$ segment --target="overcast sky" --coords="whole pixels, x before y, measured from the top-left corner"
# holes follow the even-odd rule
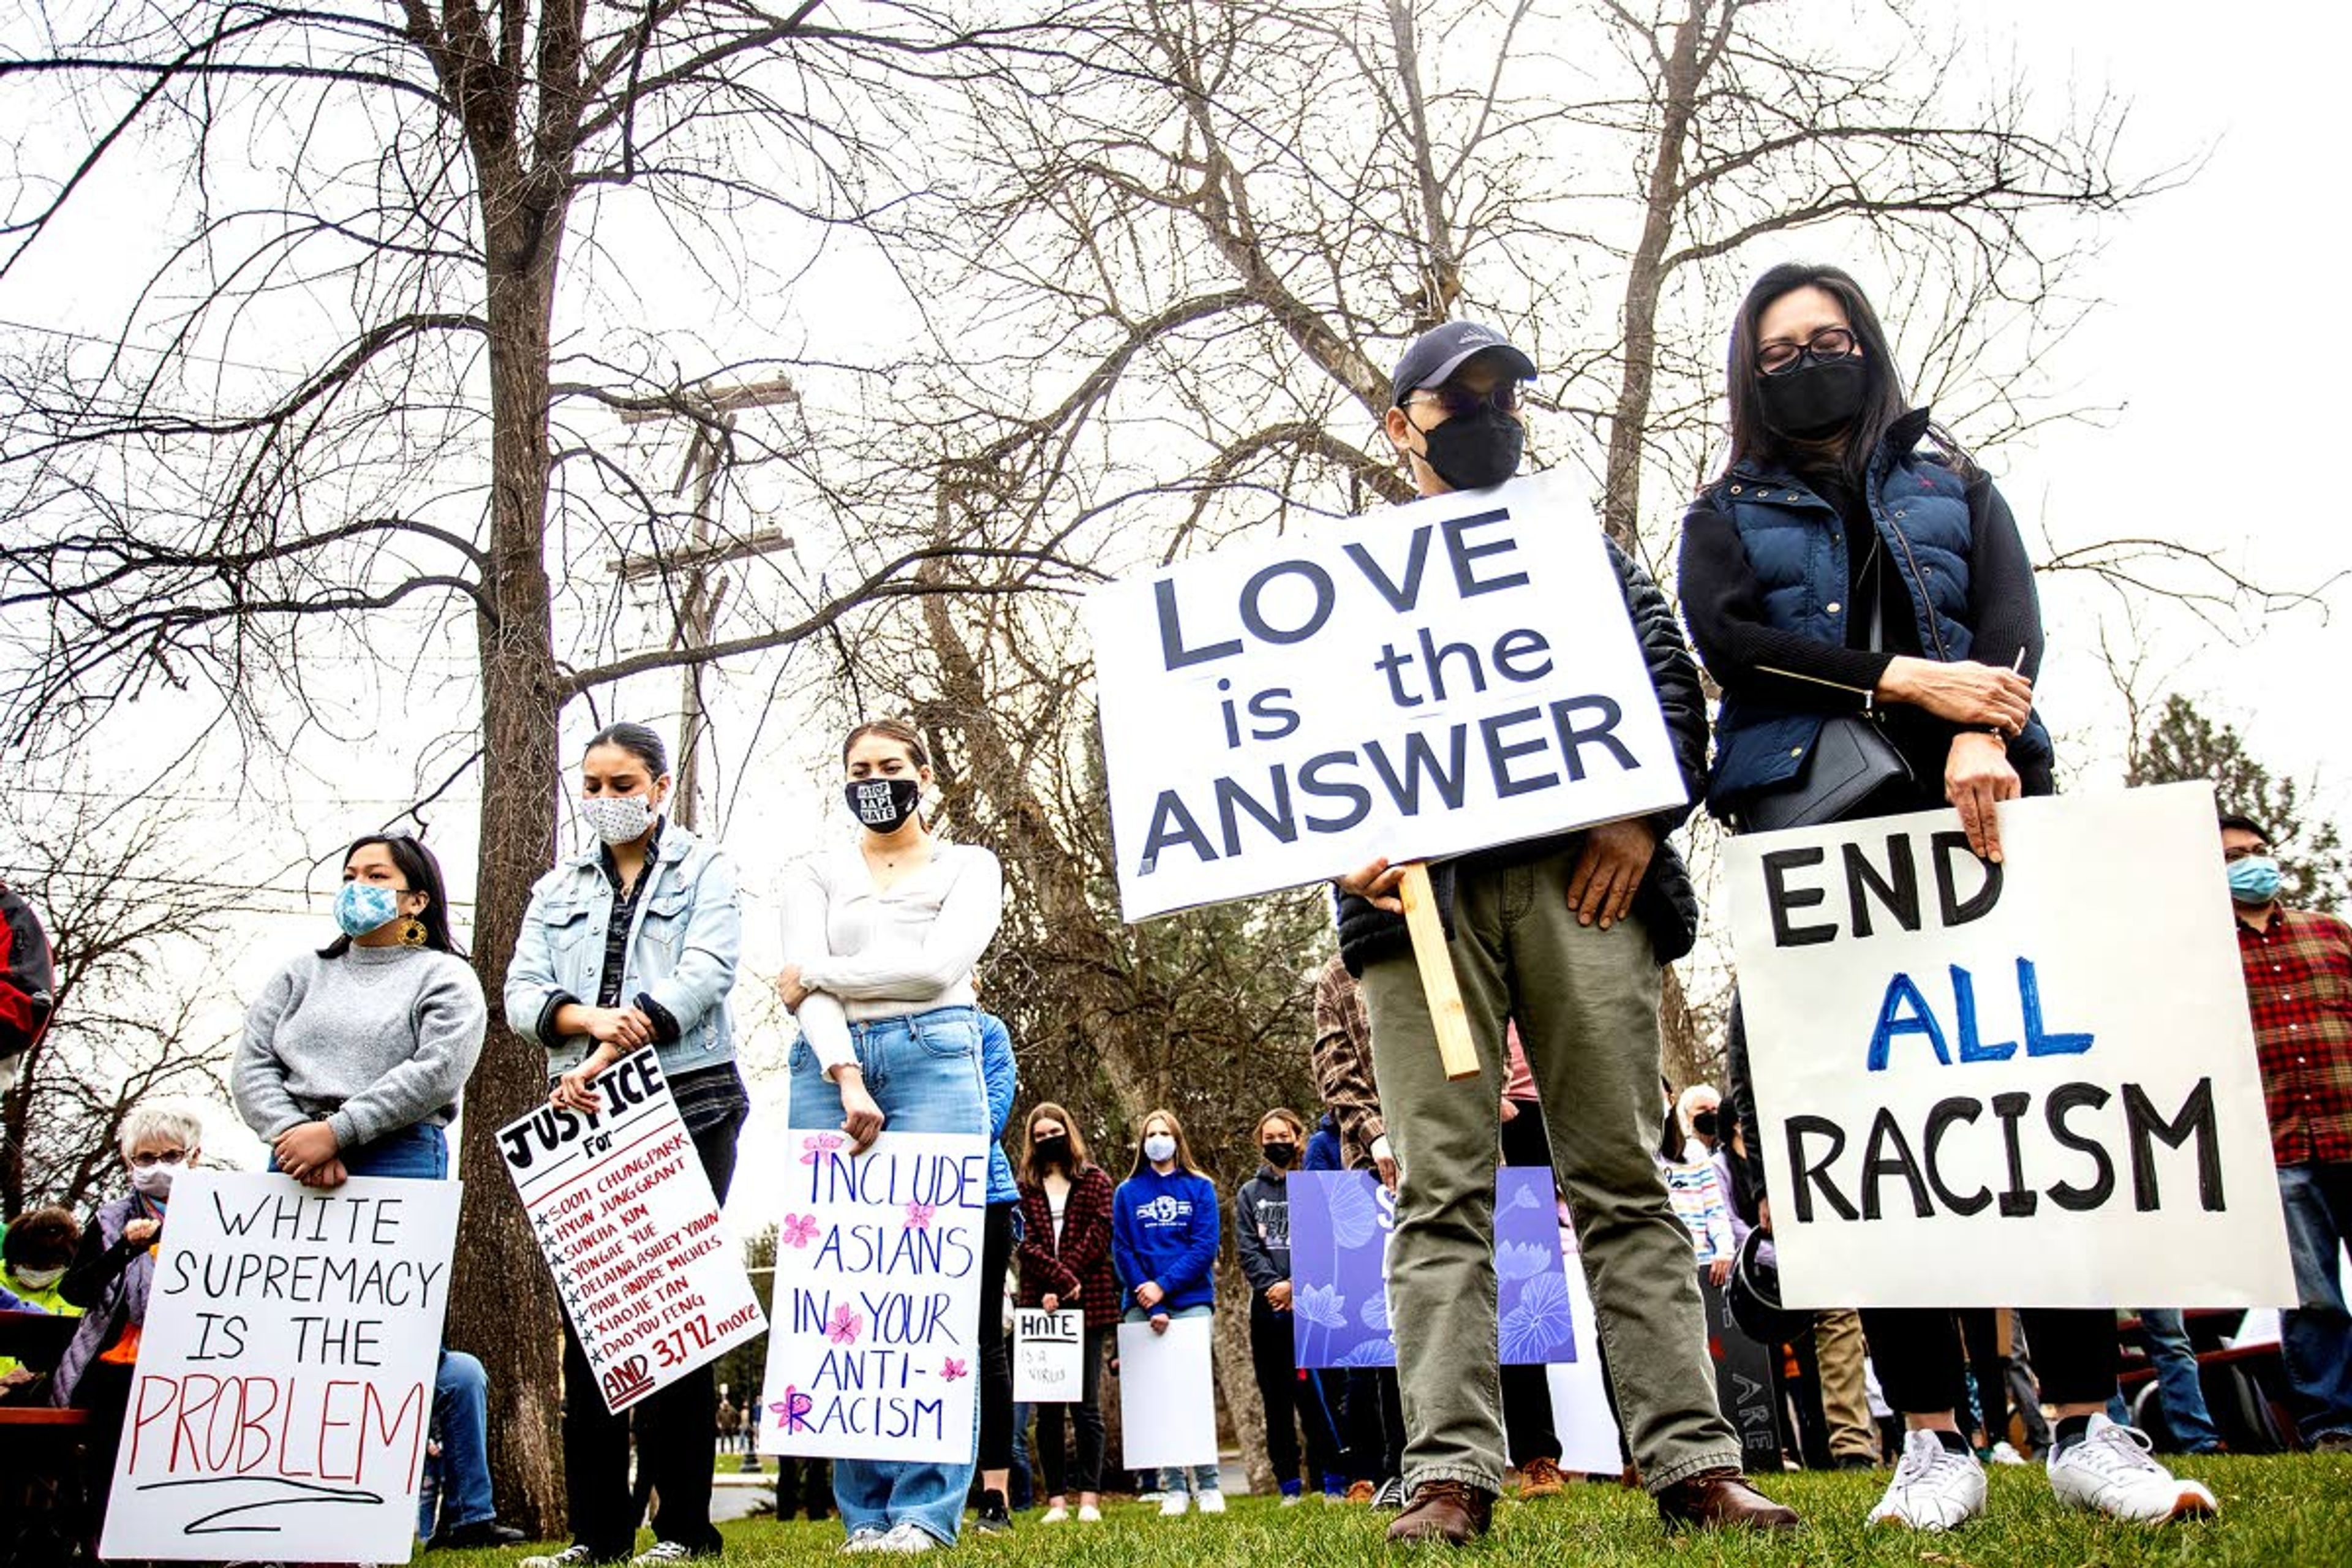
[[[2315,586],[2352,572],[2352,541],[2334,502],[2310,500],[2307,451],[2325,457],[2346,426],[2347,400],[2333,368],[2352,362],[2343,293],[2344,261],[2326,216],[2342,186],[2341,74],[2352,27],[2338,5],[2294,5],[2233,26],[2239,13],[2105,0],[1972,0],[1964,12],[1992,37],[2008,37],[2041,93],[2054,100],[2071,76],[2086,91],[2107,85],[2135,102],[2127,155],[2138,169],[2204,158],[2192,181],[2109,226],[2105,253],[2083,283],[2103,304],[2063,351],[2063,373],[2086,405],[2123,405],[2104,428],[2060,428],[2001,455],[1994,467],[2032,538],[2041,518],[2063,519],[2070,541],[2102,533],[2166,535],[2221,550],[2249,575],[2275,586]],[[2324,806],[2339,811],[2347,798],[2341,700],[2332,682],[2352,651],[2352,582],[2329,591],[2334,618],[2308,609],[2277,617],[2242,646],[2160,608],[2147,622],[2149,675],[2243,727],[2261,756],[2318,786]],[[2117,706],[2095,652],[2100,625],[2123,632],[2114,599],[2082,584],[2053,581],[2045,591],[2053,632],[2042,700],[2062,740],[2076,736],[2086,784],[2115,763]],[[759,891],[766,869],[832,818],[830,787],[771,774],[730,843]],[[0,286],[0,320],[102,327],[99,300],[75,282],[76,255],[51,250],[44,266]],[[289,895],[278,917],[239,916],[233,926],[248,942],[230,969],[230,990],[248,995],[294,945],[323,933],[323,900],[304,915]],[[332,772],[381,779],[404,741],[395,714],[375,737],[343,747],[320,776],[295,788],[315,825],[346,820],[357,805]],[[745,987],[763,987],[775,941],[772,910],[754,907]],[[464,898],[471,892],[471,833],[456,822],[436,831]],[[241,780],[186,781],[185,795],[234,823]],[[777,1114],[782,1076],[754,1072],[762,1119]],[[781,1063],[782,1042],[764,1036],[750,1050],[755,1070]],[[755,1158],[737,1193],[760,1194]],[[310,879],[323,891],[335,878],[330,866]],[[109,754],[98,765],[130,767],[131,756]]]

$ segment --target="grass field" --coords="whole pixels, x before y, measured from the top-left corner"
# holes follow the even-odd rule
[[[2158,1529],[2116,1523],[2060,1508],[2038,1468],[1993,1470],[1987,1515],[1964,1531],[1937,1537],[1864,1528],[1862,1521],[1885,1484],[1885,1474],[1797,1474],[1770,1481],[1769,1490],[1806,1515],[1808,1528],[1792,1537],[1768,1539],[1741,1534],[1664,1535],[1646,1498],[1617,1489],[1581,1484],[1557,1500],[1499,1505],[1494,1535],[1467,1555],[1480,1563],[1619,1568],[1650,1565],[1928,1565],[1932,1568],[2006,1568],[2034,1563],[2063,1568],[2126,1568],[2140,1564],[2213,1564],[2237,1568],[2343,1568],[2352,1565],[2352,1458],[2294,1457],[2168,1460],[2175,1471],[2206,1480],[2222,1504],[2220,1520]],[[1035,1512],[1021,1515],[1009,1536],[965,1535],[955,1560],[1017,1568],[1142,1568],[1160,1564],[1343,1568],[1397,1560],[1381,1539],[1391,1514],[1313,1501],[1284,1510],[1268,1500],[1236,1498],[1226,1516],[1162,1521],[1150,1506],[1112,1504],[1101,1526],[1039,1525]],[[807,1563],[832,1554],[842,1540],[839,1526],[749,1521],[725,1527],[730,1564]],[[436,1568],[488,1568],[519,1561],[522,1551],[437,1553],[419,1560]],[[1435,1549],[1422,1549],[1413,1558],[1437,1559]]]

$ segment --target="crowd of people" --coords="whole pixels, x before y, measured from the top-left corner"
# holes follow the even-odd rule
[[[1033,1490],[1047,1524],[1090,1524],[1129,1478],[1108,1475],[1103,1394],[1120,1323],[1154,1330],[1213,1312],[1227,1218],[1248,1300],[1250,1361],[1279,1491],[1391,1507],[1391,1541],[1465,1543],[1484,1534],[1512,1472],[1525,1499],[1567,1485],[1543,1369],[1496,1364],[1495,1171],[1548,1167],[1578,1243],[1628,1477],[1673,1528],[1790,1530],[1799,1516],[1751,1485],[1708,1358],[1704,1292],[1770,1301],[1771,1194],[1738,1004],[1729,1016],[1727,1089],[1662,1083],[1658,1013],[1664,968],[1693,947],[1701,911],[1671,835],[1701,801],[1737,833],[1954,805],[1976,853],[2000,860],[1999,803],[2053,792],[2053,744],[2032,705],[2044,637],[2030,563],[2006,501],[1956,440],[1906,398],[1883,327],[1856,283],[1837,268],[1777,267],[1749,290],[1728,334],[1729,458],[1684,520],[1678,616],[1638,562],[1608,550],[1691,805],[1460,857],[1430,868],[1478,1063],[1474,1078],[1448,1078],[1404,919],[1400,868],[1379,860],[1338,879],[1336,951],[1313,980],[1315,1115],[1266,1109],[1228,1201],[1165,1107],[1135,1120],[1118,1177],[1096,1161],[1068,1099],[1034,1100],[1017,1124],[1017,1044],[981,1005],[976,974],[1003,912],[998,860],[931,821],[932,763],[915,728],[882,719],[845,738],[842,796],[858,832],[797,867],[783,894],[791,1127],[840,1131],[861,1151],[886,1130],[990,1138],[976,1426],[969,1447],[916,1459],[838,1458],[785,1479],[779,1497],[839,1518],[845,1552],[920,1553],[955,1543],[973,1500],[980,1530],[1007,1529],[1013,1501]],[[598,1073],[651,1046],[715,1194],[726,1198],[749,1106],[730,1012],[743,910],[726,854],[666,812],[673,779],[657,733],[624,722],[597,732],[578,761],[578,808],[594,840],[537,883],[502,989],[502,1024],[545,1047],[551,1101],[593,1108]],[[1774,1362],[1806,1369],[1789,1446],[1844,1467],[1893,1467],[1872,1521],[1930,1531],[1960,1526],[1984,1508],[1986,1462],[2038,1448],[2059,1502],[2155,1522],[2215,1512],[2211,1492],[2167,1470],[2119,1407],[2116,1314],[2029,1307],[2013,1315],[1879,1308],[1769,1317]],[[324,1190],[354,1176],[446,1180],[449,1126],[490,1024],[488,1003],[453,936],[441,868],[417,838],[376,833],[346,849],[331,942],[293,954],[254,1000],[230,1076],[237,1111],[289,1178]],[[2262,824],[2232,816],[2221,826],[2300,1295],[2283,1321],[2283,1363],[2307,1447],[2352,1449],[2352,1333],[2336,1277],[2352,1224],[2352,935],[2340,921],[2279,904],[2280,869]],[[0,1369],[0,1384],[92,1412],[87,1485],[100,1517],[175,1175],[202,1162],[203,1122],[184,1107],[142,1105],[121,1124],[121,1189],[88,1220],[46,1209],[14,1217],[3,1246],[7,1309],[81,1315],[54,1370]],[[620,1416],[607,1411],[571,1324],[564,1324],[562,1442],[570,1542],[530,1568],[687,1562],[721,1551],[710,1508],[715,1455],[750,1425],[704,1365]],[[1394,368],[1384,429],[1422,497],[1499,484],[1520,468],[1530,358],[1492,330],[1450,322],[1413,341]],[[1292,1350],[1291,1183],[1298,1169],[1366,1172],[1395,1194],[1387,1291],[1395,1366],[1302,1373]],[[491,1501],[482,1365],[457,1350],[441,1358],[425,1537],[440,1545],[512,1543]],[[1083,1317],[1083,1383],[1071,1404],[1017,1407],[1000,1299]],[[2188,1449],[2217,1444],[2178,1310],[2137,1313],[2161,1374],[2165,1422]],[[1216,1464],[1139,1478],[1166,1515],[1224,1510]],[[1693,646],[1724,695],[1711,725]],[[649,1497],[654,1545],[635,1548]]]

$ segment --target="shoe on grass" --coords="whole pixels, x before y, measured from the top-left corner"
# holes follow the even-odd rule
[[[574,1543],[555,1553],[527,1556],[522,1559],[517,1568],[593,1568],[597,1565],[617,1563],[625,1559],[599,1556],[584,1544]]]
[[[2094,1414],[2083,1437],[2062,1446],[2054,1445],[2046,1467],[2053,1490],[2063,1502],[2122,1520],[2151,1523],[2214,1517],[2219,1511],[2213,1494],[2200,1482],[2177,1479],[2150,1457],[2150,1440],[2137,1429],[2112,1422],[2103,1414]]]
[[[1372,1482],[1367,1479],[1357,1479],[1349,1486],[1344,1495],[1344,1501],[1350,1503],[1370,1505],[1374,1501],[1378,1489]]]
[[[1868,1517],[1869,1524],[1890,1523],[1928,1532],[1950,1530],[1979,1515],[1983,1510],[1987,1486],[1985,1471],[1971,1451],[1948,1448],[1937,1432],[1922,1428],[1910,1431],[1885,1493]]]
[[[1076,1510],[1076,1519],[1079,1523],[1099,1523],[1102,1520],[1102,1514],[1097,1505],[1082,1503]]]
[[[1003,1495],[991,1489],[983,1492],[981,1505],[977,1512],[974,1528],[978,1532],[992,1534],[1011,1531],[1012,1523]]]
[[[1041,1523],[1051,1524],[1065,1522],[1070,1518],[1070,1512],[1066,1505],[1056,1503],[1048,1506],[1042,1516]]]
[[[1457,1479],[1438,1479],[1422,1483],[1413,1492],[1411,1500],[1385,1532],[1389,1543],[1465,1545],[1486,1535],[1491,1525],[1494,1494]]]
[[[2029,1463],[2008,1440],[2004,1439],[1994,1444],[1983,1457],[1987,1463],[1997,1465],[2023,1467]]]
[[[1391,1477],[1383,1482],[1372,1500],[1372,1506],[1382,1509],[1403,1509],[1407,1501],[1404,1484],[1401,1477]]]
[[[1212,1488],[1200,1492],[1197,1501],[1198,1510],[1204,1514],[1222,1514],[1225,1512],[1225,1504],[1221,1489]]]
[[[867,1526],[858,1528],[851,1532],[840,1549],[842,1554],[871,1553],[880,1550],[887,1533],[881,1529]]]
[[[630,1558],[631,1568],[667,1568],[670,1565],[697,1562],[710,1562],[719,1560],[719,1553],[714,1551],[697,1551],[682,1542],[672,1541],[658,1541],[646,1551]]]
[[[883,1537],[876,1551],[884,1554],[916,1554],[929,1552],[939,1548],[941,1543],[928,1531],[909,1521],[901,1521],[891,1528]]]
[[[1565,1489],[1565,1480],[1557,1460],[1547,1457],[1538,1457],[1521,1468],[1522,1481],[1517,1494],[1521,1500],[1532,1500],[1560,1495]]]
[[[1192,1500],[1190,1493],[1180,1490],[1170,1490],[1162,1496],[1159,1510],[1161,1517],[1177,1517],[1185,1514],[1190,1509]]]

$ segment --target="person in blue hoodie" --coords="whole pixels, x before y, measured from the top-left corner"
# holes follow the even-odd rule
[[[1213,1271],[1220,1242],[1220,1199],[1213,1184],[1192,1156],[1180,1121],[1171,1111],[1157,1108],[1145,1118],[1130,1175],[1118,1187],[1114,1199],[1113,1258],[1126,1295],[1125,1321],[1150,1323],[1155,1332],[1164,1332],[1172,1318],[1206,1317],[1213,1311]],[[1183,1515],[1196,1492],[1202,1513],[1224,1512],[1215,1463],[1161,1469],[1162,1516]]]
[[[982,1038],[982,1075],[992,1135],[982,1261],[981,1412],[977,1458],[982,1489],[975,1527],[985,1534],[1011,1529],[1008,1507],[1015,1431],[1011,1357],[1004,1320],[1005,1280],[1018,1237],[1015,1233],[1020,1195],[1002,1140],[1018,1089],[1015,1054],[1006,1024],[992,1013],[979,1012]]]

